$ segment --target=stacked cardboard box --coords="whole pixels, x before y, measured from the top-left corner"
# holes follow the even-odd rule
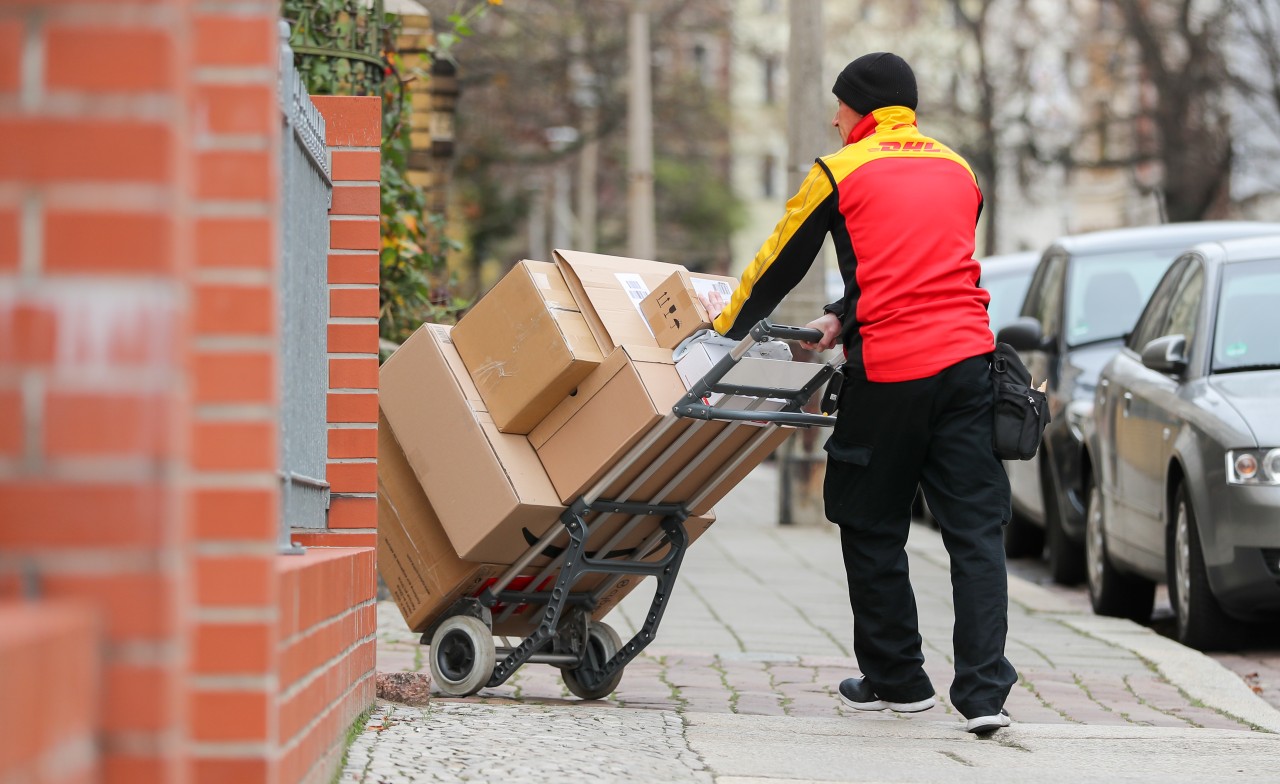
[[[558,520],[566,506],[591,489],[665,419],[687,388],[671,356],[676,332],[696,330],[701,321],[681,316],[679,325],[653,321],[658,304],[644,302],[660,286],[666,294],[661,304],[695,308],[697,285],[733,286],[731,279],[694,275],[675,265],[560,250],[554,264],[526,261],[519,264],[454,327],[425,324],[384,363],[380,371],[379,566],[410,628],[424,630],[459,597],[475,595],[524,555]],[[604,488],[601,498],[686,503],[692,516],[685,525],[694,540],[714,522],[713,505],[791,433],[783,427],[761,442],[752,440],[762,429],[755,423],[695,422],[680,420]],[[631,554],[656,528],[646,521],[615,538],[629,518],[617,514],[592,522],[593,533],[585,549]],[[568,539],[562,530],[518,579],[543,585],[555,575],[553,560]],[[575,591],[610,584],[593,613],[600,618],[639,581],[595,576]],[[534,611],[512,614],[494,633],[524,635]]]

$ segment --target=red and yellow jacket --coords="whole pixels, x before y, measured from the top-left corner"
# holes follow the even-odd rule
[[[728,305],[713,322],[718,333],[738,338],[770,313],[807,272],[828,233],[832,236],[845,286],[845,297],[825,309],[840,316],[848,372],[863,372],[870,382],[894,382],[925,378],[967,358],[991,352],[995,348],[987,313],[988,293],[978,286],[981,266],[974,259],[976,222],[983,198],[969,165],[951,149],[919,132],[914,112],[902,105],[874,110],[854,127],[842,151],[818,159],[795,196],[787,202],[786,212],[745,272]]]

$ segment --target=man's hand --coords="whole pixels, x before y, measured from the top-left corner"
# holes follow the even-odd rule
[[[706,310],[709,320],[713,321],[722,311],[727,303],[722,294],[718,290],[712,289],[704,294],[699,294],[698,298]]]
[[[839,317],[832,313],[827,312],[817,319],[806,324],[807,328],[816,329],[823,333],[823,338],[817,343],[801,341],[802,347],[812,350],[826,350],[832,348],[840,336],[841,324]]]

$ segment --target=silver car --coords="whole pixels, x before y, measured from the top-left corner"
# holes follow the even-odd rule
[[[1204,650],[1242,643],[1247,623],[1280,612],[1280,236],[1201,244],[1179,257],[1160,281],[1123,348],[1102,370],[1096,389],[1092,416],[1086,423],[1085,485],[1087,489],[1086,538],[1087,583],[1095,612],[1146,621],[1151,615],[1156,582],[1167,580],[1181,642]]]
[[[1045,379],[1052,421],[1046,428],[1039,452],[1031,461],[1006,461],[1011,488],[1013,518],[1005,530],[1005,546],[1008,557],[1039,556],[1046,542],[1051,579],[1064,585],[1086,581],[1085,528],[1087,493],[1083,484],[1084,441],[1083,422],[1090,414],[1100,370],[1122,346],[1154,288],[1177,257],[1198,243],[1279,234],[1280,223],[1204,221],[1094,232],[1060,238],[1044,252],[1021,307],[1021,317],[999,329],[998,340],[1009,344],[1020,353],[1036,384]]]

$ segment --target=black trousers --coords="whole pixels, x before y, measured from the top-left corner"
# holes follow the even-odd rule
[[[1007,475],[992,450],[992,388],[985,356],[966,359],[929,378],[904,382],[877,383],[853,376],[845,380],[836,426],[827,444],[828,460],[824,491],[827,518],[839,525],[854,622],[854,650],[861,672],[880,699],[902,702],[919,701],[936,693],[924,670],[915,599],[909,579],[906,550],[911,505],[918,484],[939,524],[950,557],[955,621],[953,632],[955,676],[950,692],[952,704],[967,718],[999,712],[1018,675],[1003,654],[1007,632],[1008,594],[1002,527],[1010,517],[1010,493]]]

